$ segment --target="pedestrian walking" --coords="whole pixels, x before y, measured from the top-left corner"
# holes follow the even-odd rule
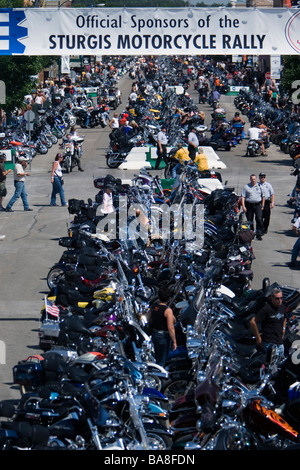
[[[166,128],[167,127],[163,126],[157,135],[157,157],[155,165],[155,170],[158,170],[161,162],[163,160],[165,161],[167,154],[167,143]]]
[[[15,165],[14,172],[14,182],[15,190],[14,194],[10,200],[6,207],[6,212],[13,212],[12,207],[15,202],[21,197],[24,207],[24,211],[33,211],[29,206],[26,190],[25,183],[26,177],[31,175],[25,171],[27,167],[28,163],[25,157],[19,157],[18,161]]]
[[[251,227],[254,231],[254,217],[256,224],[256,237],[258,240],[262,240],[263,230],[262,215],[262,211],[264,208],[265,198],[261,186],[257,184],[257,179],[256,175],[252,174],[250,176],[250,182],[243,188],[241,196],[241,201],[242,207],[248,221],[251,225]]]
[[[268,231],[269,223],[270,223],[271,211],[274,207],[275,203],[275,195],[274,190],[271,184],[270,183],[266,181],[266,175],[263,171],[259,175],[259,180],[260,180],[258,184],[260,185],[263,191],[265,198],[264,208],[262,210],[262,214],[263,232],[265,235]]]
[[[158,300],[151,309],[149,322],[152,330],[152,339],[154,347],[156,361],[158,365],[165,366],[170,349],[171,343],[173,351],[177,349],[176,335],[174,326],[175,318],[172,309],[168,306],[168,302],[170,299],[170,293],[164,288],[160,288],[158,294]]]
[[[6,195],[7,195],[6,180],[6,175],[13,171],[10,169],[6,170],[5,165],[6,158],[6,154],[4,153],[0,153],[0,211],[5,211],[5,210],[3,206],[3,201]]]
[[[292,230],[293,232],[298,238],[295,243],[292,249],[291,260],[289,264],[288,262],[288,266],[291,268],[295,268],[296,266],[296,264],[297,258],[300,252],[300,215],[294,222],[292,226]]]
[[[188,149],[190,158],[194,161],[196,156],[196,152],[198,148],[199,144],[199,141],[196,133],[196,129],[194,128],[192,128],[188,135]]]
[[[53,163],[51,176],[52,190],[50,204],[50,206],[57,206],[56,202],[56,198],[57,194],[59,194],[62,206],[67,206],[65,199],[64,189],[63,184],[64,184],[62,170],[61,163],[63,159],[63,155],[60,153],[58,153],[55,158],[55,160]]]
[[[266,351],[271,348],[276,347],[277,352],[280,356],[284,356],[284,350],[283,339],[284,337],[287,319],[287,309],[283,302],[282,290],[279,288],[274,288],[268,303],[257,312],[257,314],[250,319],[250,325],[256,339],[257,349]]]

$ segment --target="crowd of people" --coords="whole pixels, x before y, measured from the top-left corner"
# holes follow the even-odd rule
[[[202,95],[215,94],[218,101],[225,88],[230,84],[249,86],[259,94],[263,94],[266,100],[272,100],[275,106],[284,106],[285,98],[280,95],[279,88],[275,81],[267,79],[262,75],[253,75],[253,69],[246,67],[227,71],[225,62],[215,63],[204,60],[199,64],[196,58],[193,66],[187,62],[182,68],[182,77],[177,79],[185,84],[193,79],[199,95],[199,103]],[[250,175],[250,182],[243,188],[241,196],[242,208],[248,220],[255,229],[256,237],[259,241],[267,234],[272,210],[275,204],[275,195],[273,187],[266,179],[266,174],[260,173],[258,182],[256,175]],[[108,123],[111,130],[121,129],[127,134],[134,133],[138,126],[127,110],[135,106],[141,88],[153,87],[161,92],[168,86],[167,82],[158,84],[155,80],[155,65],[146,61],[138,66],[133,75],[134,81],[128,97],[128,105],[124,113],[114,112]],[[50,81],[45,83],[31,94],[25,97],[25,109],[35,106],[39,108],[53,104],[58,94],[62,98],[81,93],[82,86],[74,83],[69,76],[65,76],[59,83]],[[21,157],[15,166],[14,173],[14,180],[15,192],[4,209],[3,200],[7,193],[5,182],[7,174],[12,170],[5,170],[5,154],[0,157],[0,211],[12,212],[12,208],[16,201],[21,197],[25,211],[31,210],[28,203],[25,182],[30,173],[26,171],[27,162]],[[187,139],[187,148],[180,144],[174,156],[176,163],[171,172],[174,179],[184,164],[196,165],[200,172],[208,170],[207,157],[203,149],[199,144],[196,129],[191,126]],[[58,153],[53,164],[51,176],[52,191],[50,201],[50,206],[55,206],[59,194],[61,205],[66,206],[63,183],[62,154]],[[162,125],[157,137],[157,157],[154,170],[159,170],[161,161],[167,159],[167,151],[168,139],[166,126]],[[116,85],[118,78],[118,69],[111,64],[97,71],[99,77],[103,73],[110,83]],[[180,116],[182,126],[192,117],[182,109],[174,109],[174,116]],[[260,136],[257,129],[249,128],[248,137],[257,139],[261,138],[261,133],[267,134],[268,129],[263,128],[261,123]],[[294,269],[300,249],[298,239],[293,249],[290,267]],[[298,213],[293,226],[294,234],[299,234],[300,220]],[[89,84],[92,77],[90,71],[86,71],[84,81]],[[245,123],[237,112],[232,121]],[[14,118],[22,119],[22,113],[18,112]],[[199,115],[205,121],[205,116],[202,111]],[[102,97],[98,96],[98,105]],[[6,121],[3,117],[2,123]]]

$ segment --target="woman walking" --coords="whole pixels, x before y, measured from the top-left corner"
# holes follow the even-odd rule
[[[164,367],[167,360],[167,358],[172,342],[172,349],[175,350],[177,349],[176,337],[174,325],[175,319],[172,309],[167,304],[170,297],[168,290],[165,288],[160,288],[158,294],[158,302],[153,305],[151,312],[150,322],[152,329],[152,339],[154,347],[156,363]]]
[[[58,153],[55,158],[55,160],[53,163],[51,178],[52,188],[52,192],[51,197],[50,206],[57,206],[56,201],[56,195],[59,194],[62,206],[67,206],[65,199],[63,184],[63,177],[62,172],[61,163],[63,159],[63,155],[60,153]]]

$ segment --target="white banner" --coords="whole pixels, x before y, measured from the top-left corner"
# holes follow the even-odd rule
[[[300,53],[300,10],[284,8],[261,9],[243,8],[173,8],[90,8],[52,8],[4,9],[0,10],[1,31],[0,55],[24,54],[24,55],[190,55],[238,55],[242,54],[253,55],[294,55]]]
[[[280,55],[275,55],[271,57],[271,78],[274,79],[279,80],[281,75],[281,59]]]
[[[65,55],[61,56],[61,73],[66,74],[70,73],[70,56],[63,56]]]

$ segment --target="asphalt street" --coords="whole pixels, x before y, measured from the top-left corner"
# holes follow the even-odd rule
[[[18,361],[38,352],[38,333],[40,322],[40,312],[44,297],[48,292],[46,276],[52,265],[59,260],[61,254],[64,249],[58,245],[58,238],[67,235],[67,227],[72,219],[66,207],[50,207],[51,179],[51,166],[59,146],[51,148],[47,155],[37,155],[33,160],[30,171],[31,176],[27,178],[26,185],[28,197],[32,212],[24,212],[21,200],[14,204],[12,213],[0,213],[0,234],[6,235],[5,240],[0,242],[0,316],[1,322],[0,339],[5,345],[5,353],[4,364],[0,364],[0,399],[20,399],[19,388],[12,386],[12,368]],[[254,277],[251,288],[260,288],[263,277],[269,277],[271,281],[300,288],[300,270],[290,270],[287,265],[295,239],[291,231],[291,222],[293,211],[286,203],[288,194],[295,184],[295,178],[290,175],[292,168],[291,157],[282,153],[276,146],[271,146],[266,157],[245,157],[246,140],[230,151],[217,151],[221,159],[227,166],[227,170],[222,170],[223,181],[227,180],[229,186],[233,186],[238,194],[248,182],[251,173],[266,172],[267,180],[273,185],[276,196],[269,232],[261,241],[253,241],[254,253],[256,258],[253,264]],[[94,198],[98,191],[93,185],[94,177],[103,176],[109,173],[124,179],[130,179],[136,171],[129,170],[112,170],[106,167],[104,155],[109,142],[109,128],[78,129],[80,135],[85,135],[84,152],[82,159],[84,174],[75,170],[70,174],[64,176],[66,199],[74,198],[87,200],[88,197]],[[125,108],[132,82],[127,76],[120,81],[119,86],[123,93],[123,102],[116,111],[120,112]],[[234,96],[222,96],[222,103],[226,110],[229,119],[236,110],[233,102]],[[12,174],[7,177],[8,194],[4,202],[4,207],[14,192]],[[210,123],[212,109],[207,105],[198,105],[206,114],[206,124]],[[197,103],[198,97],[192,86],[189,91]]]

